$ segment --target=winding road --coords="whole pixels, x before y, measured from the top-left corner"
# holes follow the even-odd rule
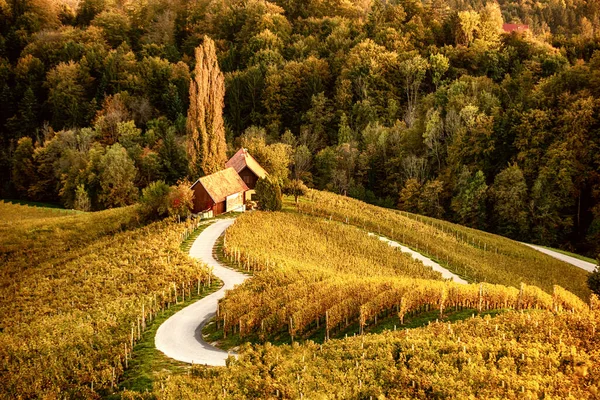
[[[457,283],[462,284],[468,284],[468,282],[457,275],[451,272],[437,263],[421,254],[397,242],[382,236],[378,236],[379,240],[386,242],[391,247],[399,249],[402,253],[408,253],[414,259],[422,262],[423,265],[431,267],[435,271],[440,272],[443,278],[452,280]],[[370,236],[376,235],[373,233],[369,233]]]
[[[593,272],[596,268],[596,264],[595,264],[570,256],[554,251],[548,249],[543,247],[526,243],[522,243],[532,248],[548,255],[555,258],[573,265],[585,270],[589,272]]]
[[[213,249],[217,240],[234,221],[234,219],[222,219],[212,224],[203,231],[194,242],[190,250],[190,256],[203,262],[213,269],[213,274],[223,281],[223,286],[217,291],[186,307],[169,318],[158,328],[155,338],[155,347],[169,357],[186,363],[201,364],[212,366],[226,366],[226,360],[230,354],[211,345],[202,339],[202,330],[205,325],[216,313],[218,300],[224,297],[227,290],[233,289],[235,285],[241,284],[248,276],[225,267],[220,264],[213,256]]]
[[[223,281],[223,286],[217,291],[186,307],[169,318],[158,328],[155,339],[156,348],[169,357],[187,363],[214,366],[225,366],[227,358],[232,354],[215,347],[203,340],[202,330],[206,323],[210,321],[215,314],[217,309],[218,300],[224,297],[227,291],[244,282],[249,276],[223,266],[213,257],[213,250],[216,242],[226,229],[234,223],[235,219],[223,219],[216,222],[205,229],[194,242],[190,250],[190,256],[203,262],[213,269],[213,274]],[[424,264],[441,273],[444,278],[453,280],[458,283],[467,284],[465,280],[447,270],[431,260],[405,246],[381,236],[376,235],[379,239],[419,260]],[[541,252],[591,272],[595,269],[596,265],[539,246],[523,243]]]

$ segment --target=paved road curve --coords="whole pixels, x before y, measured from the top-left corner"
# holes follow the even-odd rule
[[[389,246],[397,248],[404,253],[408,253],[414,259],[421,261],[424,265],[432,268],[433,270],[441,273],[444,279],[450,279],[457,283],[462,284],[468,284],[468,282],[457,275],[451,272],[437,263],[432,260],[413,250],[396,242],[382,236],[378,236],[381,241],[387,242]],[[368,235],[374,235],[376,234],[370,233]]]
[[[543,247],[531,244],[522,243],[537,250],[550,256],[573,265],[583,269],[589,272],[593,272],[597,265],[589,262],[588,262],[554,251],[547,249]]]
[[[225,360],[229,357],[228,353],[209,344],[202,339],[202,328],[216,314],[218,300],[225,296],[226,291],[243,282],[248,276],[222,266],[213,258],[213,248],[217,239],[234,221],[233,219],[223,219],[214,223],[204,230],[194,242],[190,250],[190,256],[200,260],[213,268],[213,274],[223,281],[223,287],[216,292],[186,307],[169,318],[158,328],[155,339],[156,348],[169,357],[186,363],[203,364],[213,366],[225,366]]]

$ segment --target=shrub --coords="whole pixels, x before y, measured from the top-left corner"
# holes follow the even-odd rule
[[[279,211],[282,207],[282,195],[280,185],[273,181],[267,177],[259,179],[255,187],[258,206],[259,210],[270,211]]]
[[[600,266],[597,266],[595,270],[588,276],[587,283],[590,290],[595,294],[600,296]],[[600,264],[600,259],[599,262]]]
[[[283,192],[287,195],[294,196],[296,204],[298,202],[298,197],[306,195],[308,191],[307,187],[302,180],[297,179],[293,179],[288,182],[284,187]]]
[[[77,210],[84,211],[90,211],[91,207],[91,202],[88,193],[83,184],[79,184],[76,190],[75,198],[73,207]]]
[[[143,189],[140,201],[141,207],[141,213],[144,218],[149,219],[157,219],[166,217],[169,212],[169,196],[171,189],[164,181],[161,180],[150,183],[147,187]]]
[[[177,185],[171,187],[171,190],[168,196],[168,212],[170,216],[176,216],[180,218],[185,218],[189,216],[193,208],[194,191],[190,187],[191,185],[189,181],[179,181]]]

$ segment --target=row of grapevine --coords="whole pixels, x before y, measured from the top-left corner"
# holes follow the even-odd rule
[[[191,374],[166,378],[155,387],[154,396],[166,400],[195,397],[199,392],[206,398],[234,399],[321,398],[354,398],[424,399],[437,398],[466,399],[470,398],[493,399],[597,399],[600,392],[600,354],[596,329],[600,316],[592,313],[554,313],[547,311],[507,312],[495,317],[477,317],[452,324],[439,322],[423,328],[352,337],[342,340],[331,340],[321,345],[310,341],[275,347],[269,343],[243,347],[238,358],[231,361],[228,368],[212,371],[197,366]]]
[[[230,262],[256,272],[253,280],[230,292],[220,303],[218,319],[226,335],[238,334],[242,337],[256,335],[263,340],[286,329],[292,338],[307,335],[322,324],[327,328],[326,338],[332,329],[339,330],[357,321],[362,329],[370,320],[376,322],[378,316],[396,313],[401,321],[406,313],[413,313],[424,308],[436,308],[442,316],[446,308],[468,307],[480,310],[499,309],[533,309],[583,311],[588,307],[578,297],[556,285],[551,295],[534,286],[521,284],[520,289],[487,283],[464,285],[438,280],[420,279],[407,256],[390,248],[379,240],[367,236],[365,232],[354,227],[312,217],[285,213],[256,213],[240,217],[226,233],[223,252]],[[397,268],[398,262],[405,263],[410,267]]]
[[[162,310],[190,298],[192,294],[201,292],[211,284],[211,271],[203,265],[191,259],[179,249],[180,238],[191,225],[165,221],[111,235],[105,235],[86,243],[83,238],[74,250],[69,252],[62,248],[63,256],[51,249],[52,232],[60,236],[65,223],[62,219],[69,219],[72,227],[65,237],[77,234],[84,236],[90,231],[99,236],[99,228],[95,226],[101,216],[92,213],[47,220],[43,225],[39,221],[31,220],[48,231],[46,239],[38,246],[32,246],[28,252],[9,253],[0,273],[0,282],[3,289],[0,293],[0,397],[9,398],[65,397],[78,398],[94,398],[115,388],[132,355],[132,349],[140,338],[149,322]],[[128,209],[122,211],[124,225],[118,221],[111,222],[113,226],[128,226]],[[17,230],[32,227],[27,223],[10,229]],[[21,231],[26,246],[30,240],[26,233]],[[50,255],[46,260],[42,256],[47,248]],[[56,247],[63,246],[62,237]],[[33,263],[27,256],[33,255]]]
[[[509,239],[442,221],[398,211],[381,208],[349,198],[325,192],[311,191],[308,200],[298,204],[299,212],[329,220],[354,225],[362,229],[378,233],[415,249],[420,252],[438,260],[454,273],[465,277],[472,282],[488,282],[518,287],[521,282],[537,286],[551,294],[553,285],[559,285],[585,299],[591,295],[586,284],[587,273],[579,268],[555,259]]]
[[[564,310],[582,312],[589,310],[585,303],[568,291],[556,286],[552,296],[534,286],[521,285],[520,289],[483,283],[479,284],[462,285],[450,282],[394,277],[341,277],[334,274],[323,280],[305,280],[306,276],[287,271],[286,277],[295,276],[294,282],[281,286],[265,287],[264,280],[272,280],[273,274],[257,274],[252,281],[232,291],[220,302],[219,317],[226,334],[236,333],[243,337],[253,334],[265,338],[278,333],[286,327],[292,338],[309,332],[322,322],[328,331],[339,330],[357,321],[362,329],[370,321],[376,323],[378,315],[397,315],[401,321],[406,313],[413,313],[424,308],[438,310],[442,318],[446,309],[471,308],[481,311],[495,309],[540,309],[554,311]]]

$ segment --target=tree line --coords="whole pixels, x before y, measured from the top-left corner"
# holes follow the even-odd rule
[[[212,164],[221,163],[226,145],[230,153],[243,144],[277,180],[301,180],[309,186],[345,194],[372,203],[442,218],[523,240],[573,249],[595,256],[598,252],[600,215],[598,98],[600,94],[599,5],[579,0],[532,5],[526,2],[436,1],[424,3],[407,0],[359,2],[223,1],[219,0],[123,2],[84,0],[75,8],[72,3],[43,0],[16,0],[0,5],[0,112],[2,195],[57,202],[74,208],[88,196],[91,210],[133,203],[141,189],[160,179],[169,184],[213,170],[198,164],[188,140],[196,128],[196,141],[217,130],[227,141],[209,140]],[[224,98],[222,115],[191,128],[190,112],[206,106],[204,88],[197,85],[198,79],[224,80],[210,89]],[[205,35],[214,40],[214,53],[223,76],[197,67],[197,47],[206,42]],[[528,24],[526,32],[503,32],[502,23]]]

